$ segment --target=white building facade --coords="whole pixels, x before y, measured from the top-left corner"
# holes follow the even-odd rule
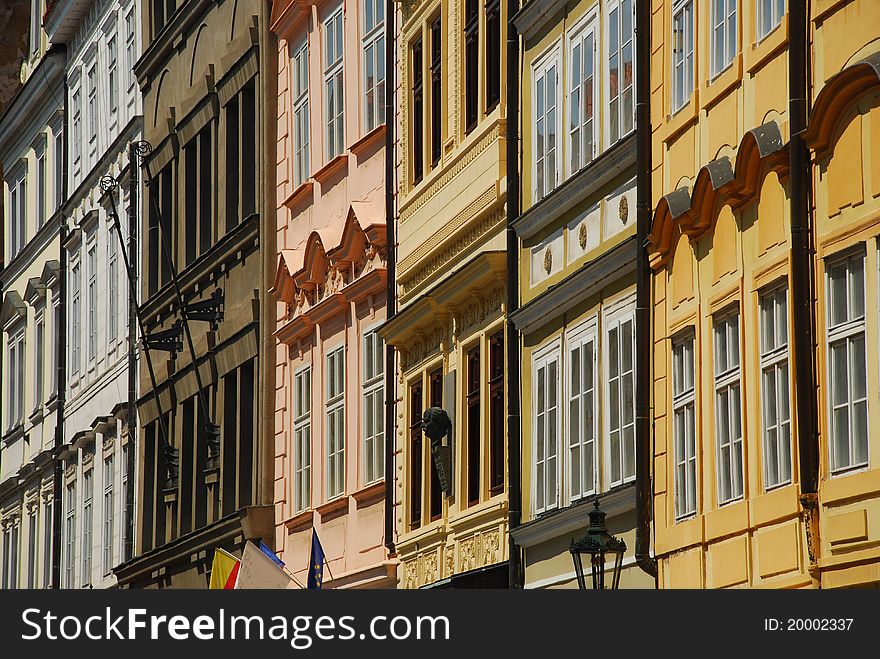
[[[115,585],[112,569],[126,559],[125,535],[128,476],[128,444],[127,411],[129,376],[128,280],[125,265],[127,252],[129,205],[129,144],[141,140],[141,98],[132,69],[140,53],[140,9],[138,0],[58,0],[44,18],[50,41],[67,46],[67,129],[70,140],[67,157],[68,194],[64,207],[67,289],[67,359],[63,457],[61,539],[61,588],[100,588]],[[118,184],[106,195],[100,181],[109,175]],[[121,242],[113,221],[114,203],[125,243]]]

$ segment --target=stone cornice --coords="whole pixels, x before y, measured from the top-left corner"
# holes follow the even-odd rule
[[[564,10],[567,4],[565,0],[529,0],[511,19],[518,32],[525,40],[529,40],[548,24],[560,11]]]

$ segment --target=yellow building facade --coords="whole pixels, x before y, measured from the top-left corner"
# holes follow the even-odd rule
[[[655,543],[660,587],[830,587],[876,585],[880,579],[880,472],[878,468],[880,396],[878,377],[878,236],[880,232],[880,60],[880,5],[863,0],[813,2],[810,12],[781,2],[677,2],[653,2],[652,44],[653,224],[648,246],[653,272],[653,468]],[[808,90],[805,108],[797,103],[799,84]]]
[[[507,70],[503,56],[507,19],[505,2],[423,0],[399,3],[395,107],[395,205],[397,309],[381,330],[384,340],[396,349],[396,402],[394,517],[395,549],[400,562],[399,579],[401,588],[507,586],[507,517],[505,335],[506,256],[505,251],[505,98],[502,85]],[[442,441],[448,472],[443,480],[435,465],[430,441],[421,428],[422,413],[431,406],[444,409],[451,421],[451,431]]]

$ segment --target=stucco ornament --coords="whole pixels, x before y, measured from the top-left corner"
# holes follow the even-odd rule
[[[548,246],[545,251],[544,256],[544,261],[543,265],[546,273],[549,274],[552,268],[552,264],[553,258],[552,253],[552,249]]]
[[[619,218],[623,224],[626,224],[628,220],[628,202],[626,196],[621,196],[619,204]]]
[[[587,242],[587,228],[586,223],[581,223],[578,233],[578,240],[581,250],[585,249]]]

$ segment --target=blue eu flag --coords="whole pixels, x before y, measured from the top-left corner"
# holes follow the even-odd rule
[[[324,552],[316,532],[313,528],[313,533],[308,574],[307,589],[322,589],[323,573],[325,558]]]

